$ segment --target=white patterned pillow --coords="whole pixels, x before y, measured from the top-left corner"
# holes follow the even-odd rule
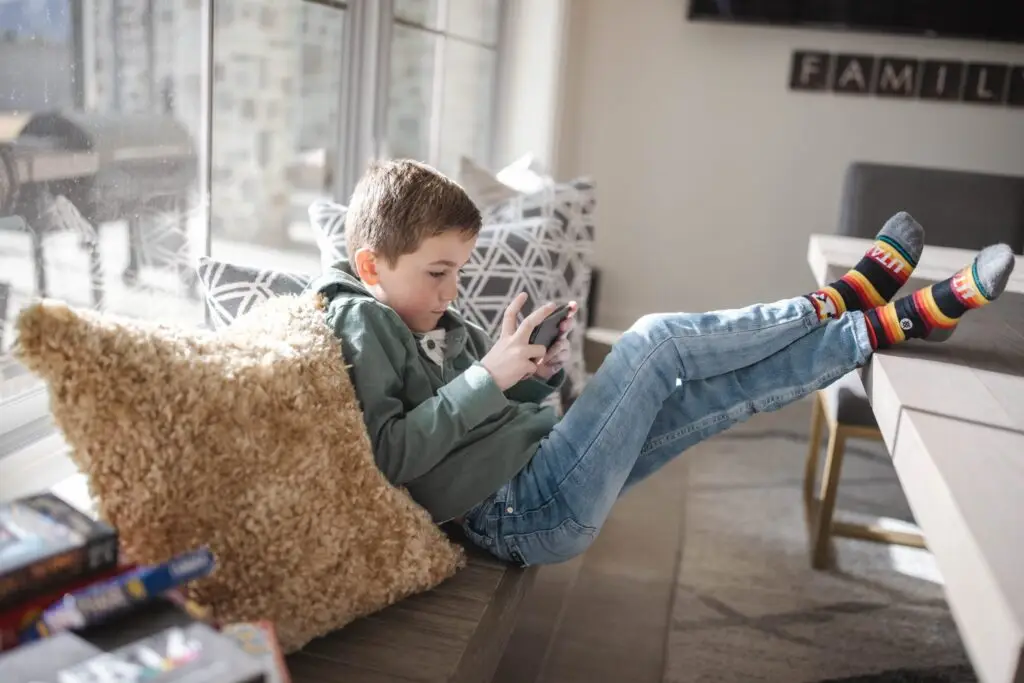
[[[465,156],[460,157],[460,164],[458,174],[458,181],[478,206],[489,206],[521,194],[532,194],[556,183],[532,154],[526,154],[495,173]]]
[[[212,325],[215,330],[229,326],[235,319],[252,309],[256,304],[275,296],[301,293],[312,279],[310,275],[299,273],[263,269],[220,261],[201,255],[196,268],[199,280],[204,291],[204,299],[211,318]]]
[[[347,207],[338,203],[326,200],[315,200],[308,208],[309,219],[314,231],[314,237],[320,253],[321,261],[321,266],[325,271],[334,263],[345,258],[347,253],[345,238],[345,221],[347,213]]]
[[[550,301],[560,302],[565,300],[567,292],[554,267],[569,246],[558,221],[550,218],[535,218],[521,221],[487,225],[480,231],[474,251],[463,269],[459,284],[459,296],[456,305],[466,317],[482,327],[493,340],[500,336],[502,315],[518,294],[524,290],[529,297],[522,314],[527,315],[537,306]]]
[[[550,217],[559,220],[571,247],[562,253],[555,266],[565,284],[565,295],[559,298],[576,300],[581,305],[576,334],[572,338],[572,354],[565,393],[568,399],[578,396],[586,379],[583,348],[591,285],[593,244],[595,236],[595,193],[593,184],[587,177],[564,183],[556,182],[531,155],[527,154],[494,174],[466,157],[461,158],[459,181],[472,196],[478,197],[485,225],[541,217]]]
[[[567,369],[568,381],[567,396],[576,397],[581,392],[586,380],[583,350],[592,272],[592,258],[595,233],[595,188],[593,182],[585,177],[565,183],[551,184],[536,192],[521,194],[481,209],[485,225],[545,218],[555,219],[563,231],[567,246],[558,254],[554,267],[557,276],[564,285],[564,292],[559,300],[576,300],[580,306],[576,328],[571,338],[572,348],[571,362]]]
[[[460,159],[458,175],[458,181],[464,190],[478,206],[485,206],[514,197],[518,194],[518,190],[502,182],[494,174],[463,155]]]

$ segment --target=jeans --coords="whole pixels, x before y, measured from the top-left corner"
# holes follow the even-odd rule
[[[807,298],[801,297],[734,310],[695,314],[659,314],[642,317],[619,340],[581,394],[537,450],[531,461],[515,477],[464,516],[463,528],[470,540],[504,560],[525,566],[561,562],[585,551],[595,538],[619,496],[691,446],[758,413],[775,410],[828,385],[866,362],[872,351],[863,314],[856,310],[822,324]]]

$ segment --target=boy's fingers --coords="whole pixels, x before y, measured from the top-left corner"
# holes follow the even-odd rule
[[[578,304],[574,301],[569,301],[569,312],[565,320],[561,324],[561,330],[564,332],[570,331],[575,324],[575,317],[578,312]]]
[[[534,359],[545,359],[547,354],[548,350],[545,346],[536,344],[526,346],[527,357]]]
[[[525,303],[527,296],[525,292],[517,295],[507,308],[504,314],[502,324],[501,336],[510,336],[516,332],[517,326],[518,315]]]
[[[519,326],[518,333],[527,338],[541,322],[557,308],[556,304],[552,303],[548,303],[543,306],[536,309],[528,316],[524,319],[523,323]]]

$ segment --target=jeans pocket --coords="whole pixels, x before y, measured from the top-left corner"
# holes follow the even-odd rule
[[[481,527],[477,519],[467,518],[461,528],[466,537],[475,545],[480,548],[493,553],[495,543],[488,527],[490,526],[485,521]]]
[[[511,560],[525,566],[541,564],[552,564],[570,560],[586,551],[598,534],[599,529],[581,524],[569,516],[553,528],[503,536],[500,541]]]
[[[513,482],[511,479],[504,484],[493,494],[491,498],[494,502],[495,506],[502,510],[508,507],[514,507]]]

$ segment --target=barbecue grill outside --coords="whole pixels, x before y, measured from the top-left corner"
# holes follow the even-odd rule
[[[89,221],[94,223],[131,218],[154,200],[185,199],[196,190],[195,184],[198,177],[198,157],[195,145],[185,126],[169,116],[61,112],[35,114],[22,129],[18,140],[33,139],[45,141],[55,149],[65,152],[85,152],[95,157],[96,169],[82,180],[67,195]]]
[[[146,264],[173,266],[194,296],[195,292],[194,274],[184,261],[187,254],[187,213],[191,198],[197,194],[198,160],[197,147],[184,126],[169,116],[71,112],[44,112],[25,115],[19,121],[6,120],[8,125],[0,145],[0,214],[21,214],[30,226],[36,274],[37,295],[46,296],[46,281],[43,245],[46,233],[58,228],[51,226],[53,215],[68,215],[68,211],[53,211],[55,197],[65,196],[77,213],[98,230],[104,222],[125,220],[128,227],[128,265],[122,277],[128,283],[136,282],[145,249]],[[88,244],[95,305],[102,304],[101,269],[97,244]]]

